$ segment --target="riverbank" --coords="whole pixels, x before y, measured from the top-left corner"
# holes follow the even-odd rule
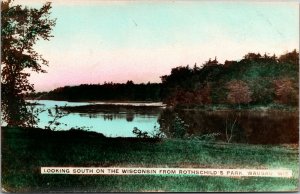
[[[111,103],[107,102],[99,103],[93,102],[96,104],[78,106],[74,107],[67,106],[60,108],[68,112],[93,113],[111,111],[129,110],[131,109],[136,111],[143,112],[152,111],[159,108],[168,108],[180,110],[190,110],[209,111],[214,112],[235,111],[268,112],[297,112],[299,107],[278,104],[262,105],[242,105],[242,106],[222,104],[210,105],[183,105],[172,107],[174,106],[168,106],[164,104],[160,103],[125,103],[121,102],[115,103]]]
[[[185,109],[192,110],[215,111],[260,111],[264,112],[269,111],[282,111],[295,112],[299,110],[297,106],[288,105],[284,104],[277,103],[263,104],[239,104],[241,105],[233,104],[202,104],[204,105],[198,104],[182,104],[174,106],[173,105],[169,105],[161,101],[139,101],[117,100],[108,100],[104,101],[98,100],[90,101],[92,100],[83,100],[73,101],[61,100],[45,99],[44,101],[50,101],[62,103],[64,102],[71,103],[86,103],[83,105],[79,105],[75,108],[69,109],[69,106],[63,108],[71,112],[86,112],[86,110],[91,109],[102,108],[115,109],[116,107],[131,108],[144,108],[148,109],[159,108],[166,108]],[[39,105],[41,104],[34,101],[41,101],[38,99],[27,99],[28,103],[32,105]]]
[[[262,112],[277,111],[297,112],[298,110],[298,106],[292,106],[283,104],[271,103],[273,104],[268,104],[264,105],[256,104],[233,105],[227,104],[220,104],[200,105],[195,104],[191,105],[179,105],[174,108],[180,109],[191,110],[215,111],[258,111]]]
[[[297,145],[280,145],[276,146],[216,143],[194,140],[167,139],[163,140],[149,138],[145,139],[131,138],[107,138],[98,133],[75,130],[62,132],[37,129],[7,128],[2,126],[2,187],[6,190],[12,192],[23,192],[70,191],[83,192],[88,191],[93,192],[125,191],[227,191],[296,191],[298,187],[298,179],[299,169]],[[44,175],[40,174],[40,166],[66,166],[125,167],[149,167],[222,168],[239,168],[272,169],[285,168],[293,171],[293,177],[289,179],[285,178],[266,178],[256,177],[248,178],[244,177],[236,178],[212,177],[185,177],[140,175],[130,176],[102,176]]]

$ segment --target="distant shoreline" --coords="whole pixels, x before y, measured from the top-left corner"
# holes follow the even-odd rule
[[[126,101],[118,100],[93,100],[95,101],[88,100],[76,101],[60,100],[56,100],[50,99],[44,101],[53,101],[73,103],[90,103],[92,104],[76,106],[78,108],[84,108],[107,107],[115,107],[117,106],[126,108],[127,107],[152,108],[166,108],[186,110],[209,111],[215,112],[232,111],[249,111],[253,112],[257,111],[260,112],[281,111],[294,112],[299,111],[298,106],[292,106],[280,104],[274,104],[276,103],[264,105],[245,105],[237,106],[239,105],[221,104],[214,104],[202,105],[198,104],[186,105],[169,106],[161,101],[132,101],[124,100]],[[42,103],[31,102],[28,104],[35,105],[39,105]],[[27,99],[27,101],[39,101],[41,100],[35,99]]]

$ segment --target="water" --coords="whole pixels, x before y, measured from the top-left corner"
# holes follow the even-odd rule
[[[88,113],[90,111],[82,112],[73,112],[63,117],[58,120],[61,124],[57,126],[57,130],[67,130],[71,128],[80,128],[87,129],[91,131],[95,131],[103,134],[108,137],[136,137],[132,132],[135,126],[142,131],[150,133],[154,133],[155,129],[159,127],[158,118],[163,107],[163,103],[118,103],[96,102],[71,102],[63,101],[41,100],[35,101],[27,101],[33,103],[37,103],[36,108],[45,109],[50,109],[54,112],[56,106],[78,107],[88,105],[104,105],[111,104],[116,106],[125,105],[131,105],[132,107],[147,106],[151,106],[156,107],[155,110],[147,114],[136,111],[127,111],[117,111],[113,110]],[[53,117],[49,117],[48,111],[45,111],[39,114],[39,120],[38,127],[43,128],[47,127],[49,125],[49,121],[53,121]],[[51,127],[55,127],[52,124]]]
[[[162,129],[172,129],[172,120],[177,116],[182,119],[187,126],[186,128],[187,132],[187,136],[204,137],[210,134],[214,134],[216,140],[229,142],[256,144],[278,144],[299,143],[299,134],[298,123],[299,119],[298,112],[270,111],[211,111],[209,112],[193,110],[179,110],[175,111],[171,110],[164,110],[162,113],[160,122]],[[165,132],[168,136],[173,135],[167,130]]]
[[[71,128],[82,128],[101,133],[108,137],[136,137],[132,130],[136,127],[142,131],[151,134],[155,134],[160,127],[162,131],[168,138],[174,138],[179,131],[184,129],[185,137],[212,137],[217,141],[256,144],[277,144],[298,143],[299,139],[299,134],[298,123],[299,119],[298,112],[270,111],[217,111],[213,112],[190,110],[174,110],[166,108],[162,103],[118,103],[96,102],[73,102],[43,100],[31,101],[37,103],[36,108],[55,110],[55,105],[60,106],[67,106],[72,112],[58,121],[62,124],[57,126],[57,130],[67,130]],[[44,129],[53,118],[49,117],[48,112],[44,111],[39,116],[40,121],[37,126]],[[177,116],[181,124],[174,124]]]

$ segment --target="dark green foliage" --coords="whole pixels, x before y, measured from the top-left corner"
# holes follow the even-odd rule
[[[165,133],[168,138],[183,138],[187,135],[188,131],[187,131],[189,126],[185,123],[183,119],[180,117],[178,113],[173,110],[169,109],[165,109],[161,114],[159,119],[158,121],[160,124],[160,130]]]
[[[85,84],[77,86],[67,86],[60,88],[54,90],[47,93],[33,94],[29,95],[28,98],[48,99],[55,100],[79,101],[90,100],[104,100],[139,101],[161,101],[161,84],[157,83],[137,84],[133,84],[135,83],[129,81],[125,84],[121,83],[114,83],[94,84]]]
[[[259,104],[266,105],[272,103],[274,99],[274,87],[272,82],[270,78],[259,77],[261,78],[254,79],[252,80],[247,82],[252,94],[252,103],[255,104]]]
[[[187,131],[187,129],[188,125],[186,124],[185,123],[178,115],[179,114],[175,114],[175,117],[171,125],[171,128],[169,129],[171,134],[173,138],[182,138],[186,135]]]
[[[154,129],[153,132],[147,133],[149,132],[144,132],[136,127],[134,127],[133,131],[132,131],[134,135],[136,135],[137,138],[148,138],[161,139],[166,137],[164,133],[161,131],[155,126],[154,125]]]
[[[30,127],[37,127],[37,123],[38,124],[40,120],[39,115],[40,114],[45,111],[46,111],[45,109],[41,108],[40,108],[33,103],[34,104],[31,104],[27,103],[26,106],[27,106],[27,110],[30,116],[27,122],[27,125]]]
[[[1,128],[2,136],[6,137],[2,140],[2,174],[1,178],[2,188],[10,192],[110,192],[143,192],[147,191],[186,192],[211,192],[224,191],[230,192],[279,191],[294,191],[298,189],[299,167],[298,149],[284,146],[266,146],[260,145],[212,143],[189,140],[174,139],[160,140],[149,138],[142,139],[136,138],[106,138],[96,132],[76,131],[53,131],[37,129]],[[293,170],[293,177],[288,179],[282,178],[245,177],[237,178],[193,176],[153,176],[141,175],[119,176],[98,176],[54,175],[44,175],[40,173],[40,166],[51,166],[124,167],[128,166],[135,167],[155,167],[159,168],[166,167],[175,168],[179,167],[202,168],[251,168],[258,169],[263,168],[276,169],[281,168]]]
[[[214,142],[216,141],[216,137],[220,136],[222,134],[218,133],[207,133],[209,134],[204,134],[200,136],[191,136],[188,138],[195,140],[203,141],[208,142]]]
[[[134,127],[133,132],[132,130],[133,134],[135,134],[137,138],[150,138],[150,135],[149,137],[148,132],[143,132],[139,129],[136,127]]]
[[[241,61],[227,61],[223,64],[218,63],[216,59],[212,61],[210,60],[204,64],[201,68],[195,65],[194,68],[187,67],[179,67],[172,69],[171,74],[162,77],[162,96],[165,103],[172,105],[205,104],[196,96],[201,96],[202,92],[199,93],[199,89],[206,85],[209,85],[209,93],[206,92],[206,98],[213,104],[225,104],[232,103],[232,101],[228,101],[228,94],[230,91],[228,88],[228,83],[230,83],[234,80],[243,84],[243,88],[247,88],[249,96],[245,102],[253,105],[258,104],[265,105],[280,102],[276,99],[276,95],[274,81],[286,78],[290,79],[291,85],[289,89],[292,96],[289,98],[288,103],[285,99],[285,104],[297,105],[298,99],[297,95],[298,91],[298,80],[299,70],[298,72],[299,53],[295,50],[280,56],[279,59],[274,55],[270,56],[266,54],[263,55],[254,53],[248,53]]]
[[[211,93],[212,103],[215,104],[226,104],[226,101],[228,90],[225,86],[227,86],[223,84],[226,83],[225,81],[221,80],[217,80],[214,82],[212,82],[211,87],[212,85]]]
[[[54,110],[49,109],[47,110],[48,112],[48,117],[52,119],[48,122],[48,126],[45,127],[45,129],[52,130],[56,130],[58,126],[59,126],[64,123],[62,123],[61,124],[60,119],[68,115],[69,113],[65,111],[60,110],[67,107],[66,106],[66,105],[63,107],[58,107],[56,104]]]
[[[252,105],[267,105],[273,103],[277,103],[274,81],[284,78],[290,78],[293,87],[291,88],[293,95],[297,94],[298,89],[297,85],[299,76],[297,61],[298,53],[295,49],[294,51],[280,56],[279,59],[274,55],[272,56],[253,53],[248,53],[241,61],[227,61],[223,64],[219,63],[216,59],[207,61],[202,67],[198,67],[195,63],[194,67],[184,66],[173,68],[170,75],[165,75],[161,77],[162,83],[135,84],[130,80],[126,83],[113,83],[95,84],[75,86],[66,86],[62,88],[58,88],[47,93],[45,92],[29,95],[29,98],[76,101],[88,100],[149,101],[163,101],[169,105],[177,106],[184,105],[192,106],[210,104],[229,104],[228,97],[229,90],[227,84],[234,80],[242,83],[249,91],[248,103]],[[284,104],[297,104],[298,97],[292,96],[293,101]]]
[[[42,65],[47,65],[48,63],[42,56],[35,51],[33,45],[40,39],[48,40],[52,37],[51,32],[55,24],[55,20],[50,18],[51,3],[46,3],[39,9],[24,7],[20,5],[13,5],[11,0],[1,2],[1,65],[1,105],[3,112],[2,116],[9,126],[28,126],[33,124],[31,123],[27,123],[31,116],[27,110],[24,98],[27,93],[34,91],[33,85],[29,83],[28,78],[30,75],[29,71],[42,72],[40,73],[46,72],[42,69]]]

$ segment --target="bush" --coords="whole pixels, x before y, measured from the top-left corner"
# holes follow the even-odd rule
[[[227,87],[229,90],[227,97],[228,102],[232,104],[246,104],[250,102],[251,102],[251,93],[247,83],[244,82],[240,80],[234,80],[227,83]]]
[[[175,117],[171,125],[171,127],[170,131],[173,138],[183,138],[186,134],[186,133],[188,126],[178,115],[176,112]]]

